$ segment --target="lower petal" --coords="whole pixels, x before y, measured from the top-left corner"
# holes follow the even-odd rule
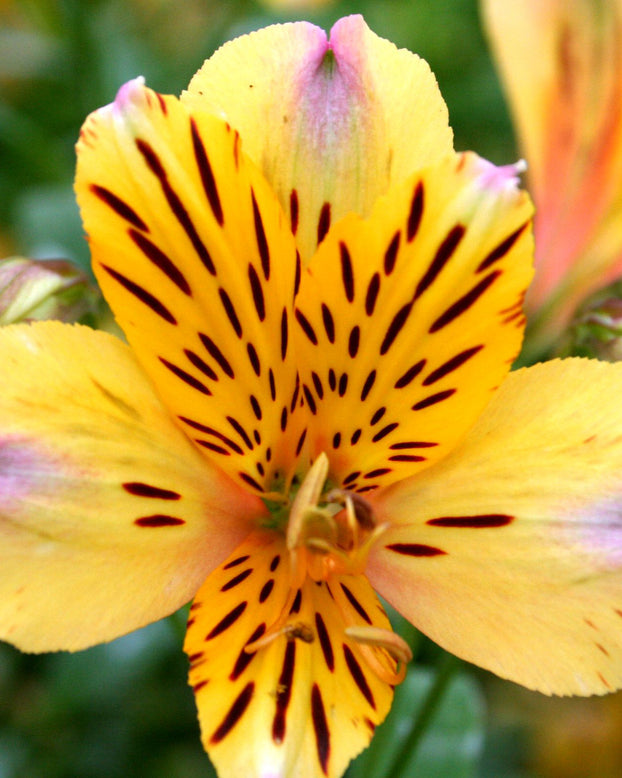
[[[5,370],[0,411],[0,637],[27,651],[76,650],[116,637],[173,612],[191,598],[207,575],[248,532],[249,521],[262,507],[201,456],[171,420],[133,358],[129,349],[115,337],[86,328],[50,322],[0,329],[0,352]]]
[[[619,399],[622,366],[577,359],[549,362],[511,374],[456,452],[426,471],[385,490],[374,502],[379,521],[392,521],[392,526],[370,557],[369,578],[375,588],[420,629],[451,652],[530,688],[553,694],[600,694],[622,687],[622,406]]]
[[[296,775],[305,778],[342,775],[349,761],[369,743],[376,725],[386,717],[392,698],[393,688],[378,677],[366,663],[359,644],[345,634],[345,626],[372,625],[388,630],[388,620],[367,581],[361,576],[335,576],[328,582],[315,583],[308,577],[300,589],[290,589],[290,561],[283,536],[259,532],[250,536],[207,580],[198,593],[191,610],[185,647],[191,661],[190,680],[196,695],[204,745],[221,776],[273,778]]]

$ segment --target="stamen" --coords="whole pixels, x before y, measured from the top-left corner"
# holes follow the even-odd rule
[[[274,630],[272,629],[257,640],[247,644],[244,648],[245,653],[254,653],[258,650],[270,644],[277,638],[281,636],[285,636],[289,640],[299,639],[307,643],[312,643],[315,639],[315,632],[310,624],[305,622],[299,621],[294,623],[286,624],[279,629]]]
[[[396,685],[402,681],[406,675],[407,665],[412,659],[412,651],[406,642],[393,631],[366,625],[356,625],[345,628],[345,634],[356,642],[366,662],[372,671],[383,681],[391,685]],[[398,663],[395,671],[387,660],[387,655]]]

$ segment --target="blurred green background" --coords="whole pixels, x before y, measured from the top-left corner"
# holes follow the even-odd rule
[[[372,0],[357,2],[324,2],[320,8],[283,9],[250,0],[0,0],[0,257],[15,254],[46,258],[68,258],[86,268],[89,261],[72,189],[75,142],[86,114],[113,99],[120,84],[140,74],[159,92],[179,94],[205,58],[227,39],[276,21],[307,18],[328,29],[338,17],[360,11],[375,32],[422,55],[431,64],[449,107],[458,149],[471,148],[499,163],[517,159],[510,122],[481,29],[476,0]],[[26,656],[0,643],[0,778],[209,778],[214,775],[200,744],[192,694],[186,684],[187,662],[181,648],[186,614],[181,613],[113,643],[78,654]],[[618,695],[601,700],[550,701],[455,662],[400,622],[398,626],[416,647],[416,668],[399,691],[391,722],[379,731],[372,749],[350,768],[349,778],[392,776],[430,778],[617,778],[622,774],[622,701]],[[408,744],[417,742],[417,753],[409,753]]]

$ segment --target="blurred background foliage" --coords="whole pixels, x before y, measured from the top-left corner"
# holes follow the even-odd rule
[[[449,107],[458,149],[472,148],[498,163],[513,161],[517,156],[508,115],[481,30],[476,0],[350,0],[301,3],[283,0],[0,0],[0,257],[12,255],[68,259],[88,268],[88,255],[73,194],[74,144],[86,114],[113,99],[120,84],[140,74],[159,92],[179,94],[205,58],[227,39],[276,21],[306,18],[328,29],[339,16],[361,12],[378,34],[421,54],[431,64]],[[213,778],[214,774],[201,747],[192,694],[186,684],[187,662],[181,649],[186,613],[181,613],[110,644],[77,654],[26,656],[0,643],[0,778]],[[618,778],[622,773],[622,704],[619,694],[600,700],[551,700],[499,681],[444,654],[398,619],[398,627],[415,647],[416,664],[399,691],[388,723],[379,729],[372,748],[351,766],[347,777],[496,778]]]

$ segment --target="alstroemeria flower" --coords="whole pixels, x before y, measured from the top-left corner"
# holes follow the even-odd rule
[[[529,181],[535,204],[536,272],[526,305],[533,315],[535,346],[545,346],[558,337],[575,309],[590,293],[622,275],[622,26],[622,1],[616,0],[483,0],[483,9],[493,49],[515,119],[519,139],[529,166]]]
[[[52,323],[1,329],[0,352],[7,370],[0,400],[0,635],[25,650],[80,649],[160,618],[194,597],[185,645],[205,746],[222,776],[339,776],[385,716],[410,651],[392,631],[374,589],[444,647],[507,678],[548,693],[603,693],[622,685],[622,507],[622,409],[618,400],[622,366],[579,360],[559,361],[508,374],[523,339],[522,301],[532,273],[531,202],[518,188],[514,167],[498,168],[472,154],[454,155],[444,107],[430,71],[419,59],[375,37],[358,16],[339,21],[329,36],[307,23],[270,28],[228,44],[205,66],[181,101],[147,89],[139,79],[123,86],[114,103],[89,116],[81,135],[76,186],[98,280],[131,346],[103,333]]]

